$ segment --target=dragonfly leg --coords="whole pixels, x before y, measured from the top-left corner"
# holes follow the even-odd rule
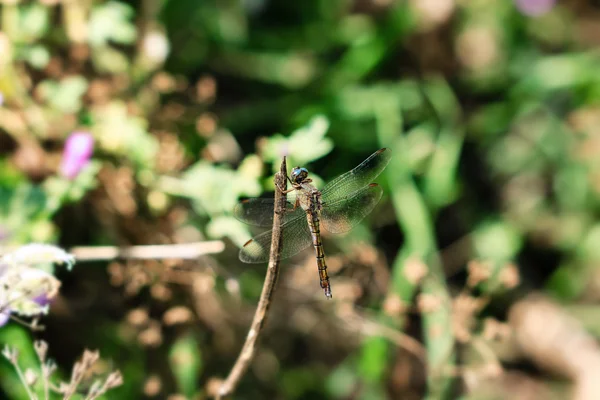
[[[299,198],[296,198],[292,212],[296,210],[299,206],[300,205],[299,202]]]
[[[292,189],[288,189],[286,190],[281,187],[278,184],[277,187],[283,194],[291,193],[290,192],[294,190],[295,190],[294,183],[289,176],[286,176],[286,178],[292,186]]]
[[[278,190],[283,194],[287,194],[295,190],[297,189],[293,188],[285,190],[278,185],[277,186]]]

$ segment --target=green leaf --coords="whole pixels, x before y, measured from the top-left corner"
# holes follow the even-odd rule
[[[109,46],[98,46],[92,50],[92,61],[96,70],[101,73],[117,74],[119,73],[126,72],[129,66],[129,60],[124,53]]]
[[[49,16],[50,8],[39,4],[31,4],[31,5],[21,8],[20,21],[20,28],[19,35],[22,40],[31,43],[36,41],[47,33],[49,25]]]
[[[87,192],[95,188],[97,184],[96,176],[102,165],[99,161],[91,160],[79,173],[73,181],[60,176],[49,177],[44,183],[44,188],[48,198],[46,209],[52,214],[64,204],[77,202],[83,198]]]
[[[387,365],[389,352],[389,346],[385,339],[378,337],[368,337],[363,343],[361,350],[361,354],[359,366],[361,377],[368,382],[377,382],[382,379]]]
[[[335,398],[346,398],[350,397],[358,383],[358,381],[355,369],[348,363],[343,363],[334,370],[328,377],[326,383],[327,391]]]
[[[322,372],[314,368],[306,367],[299,367],[297,368],[289,368],[282,370],[282,376],[280,380],[281,389],[283,393],[283,398],[290,399],[290,400],[303,398],[311,391],[316,389],[321,379]]]
[[[356,398],[359,400],[384,400],[388,399],[386,392],[381,382],[373,382],[373,383],[366,385],[361,388],[359,396]]]
[[[590,277],[589,270],[573,261],[568,260],[568,261],[562,263],[552,274],[548,279],[545,286],[550,295],[565,302],[574,300],[580,297],[582,293],[589,284],[589,279]]]
[[[4,187],[0,186],[0,227],[4,232],[9,243],[25,243],[31,241],[47,241],[51,239],[54,233],[53,226],[46,211],[47,198],[45,194],[40,188],[27,183],[24,183],[15,188]],[[41,238],[34,228],[40,224],[45,225],[50,227],[50,229],[45,229]]]
[[[81,76],[70,76],[58,82],[48,80],[40,83],[39,88],[41,96],[51,107],[68,114],[78,112],[81,108],[82,104],[81,100],[88,87],[88,84],[85,78]]]
[[[38,360],[30,338],[30,333],[26,328],[16,324],[8,324],[0,329],[0,341],[3,350],[5,345],[9,345],[17,349],[19,353],[18,362],[23,371],[27,368],[38,368]],[[0,385],[8,398],[16,400],[25,400],[29,399],[26,392],[21,383],[15,370],[4,358],[4,356],[0,356],[3,360],[0,363]]]
[[[242,247],[251,237],[248,231],[247,225],[230,216],[220,216],[216,217],[213,217],[207,225],[206,230],[208,237],[213,238],[220,238],[229,237],[238,247]]]
[[[196,212],[202,215],[218,216],[231,213],[235,205],[240,197],[257,196],[262,192],[259,182],[262,172],[262,163],[256,155],[250,155],[242,161],[237,172],[226,166],[216,166],[204,161],[199,161],[182,174],[181,179],[164,177],[158,181],[158,186],[167,193],[192,199]],[[221,219],[216,219],[208,228],[217,238],[219,234],[230,235],[236,243],[241,244],[247,240],[246,229],[240,230],[243,225],[236,222],[227,217]]]
[[[110,1],[92,8],[89,25],[89,41],[92,46],[105,46],[110,41],[121,44],[131,44],[135,41],[137,34],[135,25],[130,20],[134,17],[134,12],[133,8],[126,4],[115,1]]]
[[[487,222],[480,225],[473,234],[474,245],[477,256],[484,259],[488,259],[496,261],[507,261],[513,258],[520,249],[522,245],[522,238],[518,231],[507,223],[499,221]]]
[[[25,58],[30,65],[37,69],[42,69],[46,67],[50,60],[50,54],[47,48],[41,45],[36,45],[27,49],[26,53]]]
[[[98,140],[99,147],[113,154],[125,157],[131,161],[139,169],[152,170],[154,166],[156,154],[158,150],[158,144],[156,138],[149,134],[147,130],[147,121],[145,118],[129,115],[126,105],[119,101],[115,101],[106,105],[98,107],[92,110],[92,117],[95,123],[93,126],[94,137]]]
[[[202,368],[202,357],[199,346],[191,333],[178,339],[171,348],[169,354],[169,362],[179,390],[189,398],[197,391],[201,368]]]
[[[223,166],[215,166],[204,161],[200,161],[183,174],[181,182],[181,191],[179,194],[194,199],[194,207],[198,213],[211,215],[215,215],[231,212],[237,202],[239,197],[244,196],[256,196],[260,194],[261,189],[257,179],[242,175],[227,167]]]
[[[329,126],[329,120],[323,116],[315,116],[307,125],[296,130],[287,138],[281,135],[275,135],[267,139],[263,150],[263,154],[265,161],[272,162],[274,170],[278,170],[282,156],[286,155],[288,158],[288,165],[305,165],[328,154],[333,149],[333,141],[325,136]]]

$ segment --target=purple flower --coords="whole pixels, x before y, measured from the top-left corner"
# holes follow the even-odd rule
[[[48,305],[53,301],[54,295],[49,297],[49,293],[43,293],[31,299],[37,304],[43,307]]]
[[[546,13],[552,9],[556,2],[556,0],[514,0],[517,8],[522,14],[532,17],[540,16]]]
[[[51,245],[34,243],[20,247],[9,253],[0,256],[0,327],[7,323],[11,315],[32,316],[47,314],[49,309],[49,305],[58,294],[61,282],[49,272],[36,266],[40,264],[55,263],[66,263],[69,268],[75,263],[74,256],[57,247]]]
[[[92,155],[94,147],[94,140],[91,134],[87,132],[73,132],[68,138],[65,144],[62,161],[60,167],[60,171],[63,176],[69,179],[74,179],[87,164]]]

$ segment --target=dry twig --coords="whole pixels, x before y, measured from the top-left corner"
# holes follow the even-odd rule
[[[346,326],[366,336],[378,336],[383,337],[390,341],[400,348],[402,348],[414,356],[426,367],[426,351],[422,344],[417,340],[409,335],[377,321],[373,318],[362,314],[352,306],[344,306],[337,309],[339,318],[345,321]]]
[[[74,255],[78,261],[106,260],[110,260],[118,258],[133,259],[170,259],[174,258],[185,259],[195,259],[202,255],[218,253],[222,252],[224,248],[224,243],[218,239],[214,241],[210,241],[191,243],[163,245],[151,245],[124,247],[120,248],[115,246],[103,246],[75,247],[70,249],[70,253]]]
[[[280,255],[282,247],[282,235],[283,215],[286,211],[286,195],[281,191],[287,188],[287,171],[286,160],[284,156],[280,170],[275,177],[275,201],[272,236],[269,261],[264,283],[258,305],[244,344],[238,357],[228,376],[220,386],[216,395],[217,400],[229,395],[234,391],[240,380],[248,368],[255,352],[255,348],[258,338],[263,327],[272,298],[274,292],[279,271]]]

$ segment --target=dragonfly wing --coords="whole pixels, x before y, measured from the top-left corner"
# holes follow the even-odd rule
[[[312,244],[312,240],[305,214],[301,211],[302,215],[292,220],[285,222],[282,227],[282,249],[280,255],[280,259],[288,258],[300,252]],[[258,235],[246,243],[240,251],[239,257],[242,262],[249,263],[259,263],[268,262],[272,235],[272,230]]]
[[[369,214],[381,198],[383,190],[378,184],[371,184],[342,198],[333,203],[325,203],[321,212],[322,225],[328,231],[332,233],[344,233],[349,231],[367,215]]]
[[[390,161],[391,157],[391,149],[383,148],[374,153],[365,160],[359,165],[350,171],[336,178],[323,188],[322,192],[322,201],[325,203],[334,203],[344,198],[348,195],[362,189],[370,184],[380,174]]]
[[[273,222],[274,202],[274,198],[252,198],[239,202],[235,207],[233,213],[236,219],[240,221],[251,225],[263,227],[268,227],[272,226]],[[299,207],[294,210],[294,206],[292,202],[288,201],[286,203],[286,213],[284,217],[284,222],[297,218],[300,216],[304,216],[304,212]]]

